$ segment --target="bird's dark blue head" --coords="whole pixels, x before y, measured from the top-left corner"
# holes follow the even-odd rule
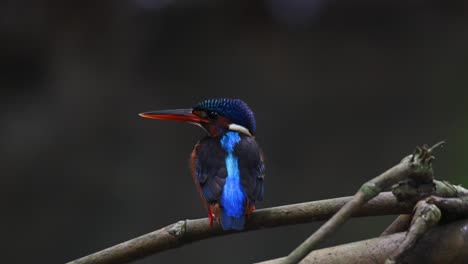
[[[239,99],[230,99],[223,98],[219,99],[212,99],[204,100],[198,103],[192,109],[182,109],[166,110],[143,113],[139,115],[148,118],[169,120],[184,121],[196,124],[202,126],[207,131],[210,136],[218,136],[227,131],[232,130],[240,132],[247,135],[254,136],[256,129],[256,121],[253,113],[246,103]]]
[[[239,99],[229,99],[223,98],[221,99],[210,99],[202,101],[196,104],[193,108],[194,111],[200,111],[205,112],[208,118],[215,119],[221,117],[226,118],[229,123],[243,127],[247,129],[252,136],[256,130],[256,123],[255,118],[253,113],[246,103]]]

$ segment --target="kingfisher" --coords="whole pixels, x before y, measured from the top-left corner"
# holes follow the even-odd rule
[[[153,119],[181,121],[194,124],[204,129],[208,133],[195,146],[191,154],[190,163],[193,178],[198,191],[208,212],[209,223],[212,227],[214,220],[220,224],[223,230],[244,230],[246,219],[250,213],[256,209],[256,201],[263,201],[264,191],[264,182],[265,168],[263,154],[254,136],[256,131],[256,121],[253,113],[246,103],[239,99],[222,99],[210,99],[201,101],[191,108],[154,111],[141,113],[141,117]]]

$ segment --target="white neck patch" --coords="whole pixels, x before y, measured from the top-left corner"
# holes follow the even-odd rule
[[[251,133],[250,133],[248,129],[243,126],[233,123],[231,124],[229,124],[229,130],[236,131],[251,137],[253,137]]]

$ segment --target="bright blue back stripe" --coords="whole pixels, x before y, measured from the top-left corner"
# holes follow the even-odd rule
[[[227,176],[226,180],[221,197],[221,204],[224,208],[224,212],[227,216],[236,217],[243,217],[244,213],[244,205],[246,200],[246,196],[242,188],[240,181],[240,173],[238,165],[238,159],[233,153],[234,147],[241,139],[237,132],[229,131],[222,137],[221,141],[221,145],[227,153],[225,160],[227,172]]]

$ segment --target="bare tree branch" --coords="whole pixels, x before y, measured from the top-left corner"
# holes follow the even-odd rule
[[[434,158],[431,153],[434,148],[418,148],[416,152],[402,160],[399,164],[363,185],[355,196],[302,203],[269,208],[258,210],[251,214],[246,224],[246,228],[242,232],[266,228],[324,220],[333,217],[312,236],[312,242],[301,249],[302,244],[299,248],[298,254],[274,261],[284,261],[288,263],[294,263],[301,260],[313,248],[329,234],[333,233],[340,225],[350,217],[371,216],[395,214],[410,214],[417,201],[430,195],[435,195],[427,202],[441,205],[443,210],[454,211],[459,214],[466,215],[468,209],[467,202],[468,191],[460,186],[455,186],[445,182],[434,181],[431,163]],[[207,218],[180,221],[155,231],[70,262],[74,264],[83,263],[126,263],[159,252],[178,247],[200,240],[240,232],[238,231],[223,231],[218,224],[210,226]],[[400,231],[408,216],[400,216],[386,231],[391,233]],[[435,197],[451,197],[444,200],[439,200]],[[392,187],[392,192],[381,192]],[[340,263],[344,261],[348,262],[348,258],[342,258]],[[381,236],[383,240],[388,236]],[[450,199],[454,197],[460,199]]]
[[[159,252],[170,249],[179,247],[192,242],[212,237],[220,236],[239,232],[231,231],[223,231],[218,224],[210,227],[207,217],[202,219],[188,220],[180,221],[155,231],[92,254],[68,263],[73,264],[98,263],[126,263]],[[351,197],[345,197],[341,198],[331,199],[275,207],[257,210],[251,214],[247,222],[245,231],[302,223],[325,220],[329,218],[353,198]],[[366,216],[402,214],[410,213],[414,204],[408,204],[398,203],[396,199],[392,193],[386,192],[377,196],[359,210],[352,215],[357,217]]]

